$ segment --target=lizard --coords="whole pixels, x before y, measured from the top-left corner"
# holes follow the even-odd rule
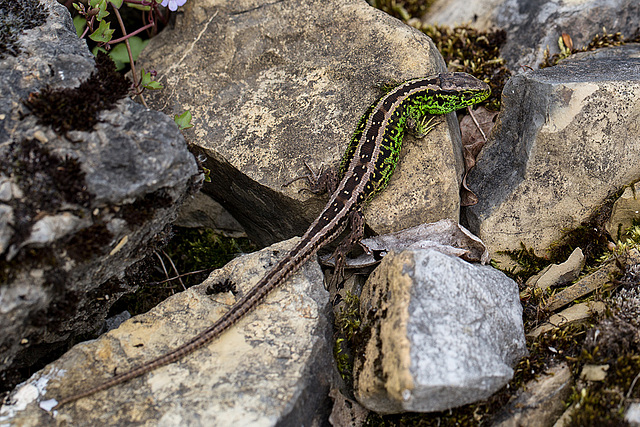
[[[465,73],[456,72],[439,74],[405,81],[387,92],[369,107],[358,123],[340,163],[337,176],[332,185],[326,185],[332,180],[324,179],[326,188],[332,191],[328,203],[291,251],[276,263],[248,292],[235,302],[227,312],[209,327],[184,344],[156,358],[117,375],[95,386],[61,399],[53,409],[57,409],[62,406],[145,374],[157,368],[174,362],[206,345],[233,325],[248,312],[255,308],[273,289],[282,284],[321,248],[334,240],[349,226],[352,231],[335,251],[337,269],[341,257],[362,237],[364,230],[363,207],[377,194],[385,188],[397,165],[402,141],[409,119],[418,120],[429,115],[442,115],[478,103],[489,97],[490,89],[487,84]],[[312,173],[308,178],[315,190],[322,180]]]

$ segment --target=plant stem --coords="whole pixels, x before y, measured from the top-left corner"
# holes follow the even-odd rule
[[[123,37],[113,40],[109,41],[108,44],[115,44],[120,42],[125,41],[129,38],[134,36],[143,31],[154,26],[154,24],[150,23],[138,29],[133,32],[128,34]]]
[[[124,40],[127,50],[129,56],[132,75],[134,83],[134,86],[136,86],[138,81],[133,58],[128,38],[124,24],[117,8],[114,7],[113,10],[120,25]],[[145,107],[149,108],[145,101],[145,100],[141,93],[138,94],[142,103]]]

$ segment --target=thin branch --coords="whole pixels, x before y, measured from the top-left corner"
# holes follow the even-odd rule
[[[197,270],[195,271],[184,273],[180,275],[169,278],[161,281],[153,282],[148,282],[147,285],[157,285],[172,281],[181,277],[185,277],[191,275],[207,272],[209,272],[213,270],[213,268],[209,268],[207,269]]]
[[[162,252],[164,255],[169,261],[175,272],[177,276],[179,281],[183,288],[183,290],[186,290],[187,289],[182,280],[180,274],[170,256],[163,250]]]
[[[485,142],[487,141],[487,138],[485,134],[475,117],[470,107],[467,107],[468,112],[470,116],[475,124],[477,128],[480,132]]]

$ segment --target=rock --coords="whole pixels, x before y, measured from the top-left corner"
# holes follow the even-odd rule
[[[265,301],[216,340],[181,360],[138,378],[67,405],[52,413],[41,410],[52,399],[58,399],[111,376],[115,369],[122,370],[160,355],[188,340],[209,326],[228,309],[237,297],[230,293],[209,295],[208,289],[214,284],[228,280],[235,283],[240,293],[246,293],[275,261],[296,244],[296,238],[258,252],[235,259],[221,269],[214,271],[205,282],[171,297],[147,313],[134,317],[98,339],[77,345],[58,360],[35,374],[25,383],[20,385],[0,412],[0,422],[15,425],[121,425],[133,422],[167,426],[202,425],[313,425],[314,419],[327,419],[330,411],[328,404],[329,382],[333,376],[329,297],[322,285],[322,273],[316,262],[309,262],[284,285],[269,295]]]
[[[491,253],[520,249],[522,243],[542,257],[546,248],[561,237],[564,231],[574,229],[589,218],[608,196],[640,177],[636,161],[640,153],[640,83],[640,46],[627,46],[627,50],[613,48],[610,57],[563,61],[560,65],[512,77],[503,90],[503,108],[494,131],[480,155],[476,166],[468,175],[467,184],[480,198],[479,204],[466,208],[467,227],[487,244]]]
[[[576,48],[585,47],[602,28],[615,31],[631,37],[637,29],[640,4],[633,0],[586,0],[577,2],[550,2],[546,0],[493,0],[481,2],[470,2],[466,0],[440,0],[435,2],[423,18],[423,22],[452,26],[468,23],[478,29],[503,28],[508,35],[505,45],[499,50],[512,71],[519,72],[524,68],[538,68],[544,57],[544,51],[548,48],[551,55],[559,53],[558,40],[563,32],[569,33]]]
[[[582,369],[580,375],[580,379],[588,381],[604,381],[605,378],[610,367],[608,364],[603,365],[599,365],[585,364]]]
[[[12,2],[25,13],[19,16],[31,23],[15,34],[14,47],[0,59],[0,238],[0,350],[0,382],[4,391],[22,379],[35,363],[41,365],[62,353],[68,342],[79,336],[89,337],[101,329],[110,307],[121,295],[136,290],[132,285],[125,285],[122,279],[135,271],[134,264],[148,254],[188,193],[197,189],[200,176],[195,160],[173,120],[163,114],[148,110],[128,99],[115,100],[112,106],[91,112],[83,109],[96,104],[83,105],[81,114],[74,110],[84,98],[103,101],[114,85],[126,91],[127,82],[110,74],[110,61],[95,61],[84,40],[78,39],[68,11],[55,0]],[[46,93],[54,93],[63,100],[56,104],[49,97],[48,114],[38,110],[36,101]],[[54,118],[70,119],[80,117],[79,128],[64,129]],[[96,79],[96,66],[110,78]],[[32,19],[40,13],[45,18],[35,24]]]
[[[178,216],[174,222],[174,225],[189,228],[207,228],[215,230],[219,233],[229,237],[246,237],[246,234],[240,224],[219,204],[206,195],[201,192],[197,192],[192,199],[186,201],[179,211]]]
[[[522,322],[522,312],[516,283],[491,266],[474,265],[430,249],[388,254],[366,283],[361,296],[361,314],[367,339],[358,350],[354,370],[354,386],[356,399],[368,409],[382,414],[409,411],[426,412],[443,410],[487,398],[507,383],[513,375],[512,366],[527,353]]]
[[[496,417],[492,427],[551,426],[561,416],[564,410],[564,401],[570,396],[574,382],[570,369],[567,364],[562,363],[549,369],[538,378],[530,381],[521,389],[513,400]]]
[[[620,270],[615,262],[609,262],[593,273],[583,278],[574,284],[553,295],[547,302],[545,309],[549,311],[554,311],[569,304],[576,299],[586,295],[597,289],[602,288],[612,279],[612,277],[619,274]]]
[[[543,290],[547,290],[551,287],[573,281],[578,277],[585,263],[585,258],[580,248],[576,248],[565,262],[548,266],[537,275],[531,277],[527,282],[527,287],[536,287]]]
[[[626,422],[628,422],[631,427],[636,427],[640,426],[640,403],[631,403],[628,408],[624,418]]]
[[[626,188],[621,196],[616,201],[613,206],[610,218],[605,225],[608,233],[615,241],[624,236],[626,230],[632,226],[634,220],[640,220],[640,197],[637,196],[640,192],[640,183],[636,183],[631,186]]]
[[[325,205],[326,197],[309,195],[304,179],[284,187],[288,182],[307,173],[304,161],[315,171],[338,164],[358,120],[372,102],[381,95],[380,84],[433,74],[445,70],[445,63],[428,37],[360,0],[276,2],[264,0],[250,3],[209,0],[187,3],[176,16],[175,25],[153,38],[139,59],[139,67],[158,70],[158,79],[167,89],[150,94],[149,101],[151,105],[171,115],[188,108],[192,113],[194,127],[186,132],[188,140],[205,158],[205,165],[211,172],[211,183],[204,184],[203,191],[220,202],[243,226],[250,237],[259,244],[266,244],[303,233]],[[431,133],[419,140],[407,136],[400,155],[400,163],[387,189],[368,205],[365,212],[368,226],[379,234],[445,218],[459,220],[459,188],[463,170],[462,151],[457,122],[454,115],[447,115]]]
[[[584,320],[590,317],[594,314],[603,315],[606,309],[606,304],[600,301],[576,304],[556,314],[551,315],[548,320],[527,334],[528,337],[536,338],[542,334],[556,328],[558,328]]]

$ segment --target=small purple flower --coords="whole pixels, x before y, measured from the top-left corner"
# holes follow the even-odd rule
[[[186,2],[188,0],[163,0],[161,4],[164,7],[168,7],[170,11],[176,11],[178,7],[179,7],[183,6]]]

